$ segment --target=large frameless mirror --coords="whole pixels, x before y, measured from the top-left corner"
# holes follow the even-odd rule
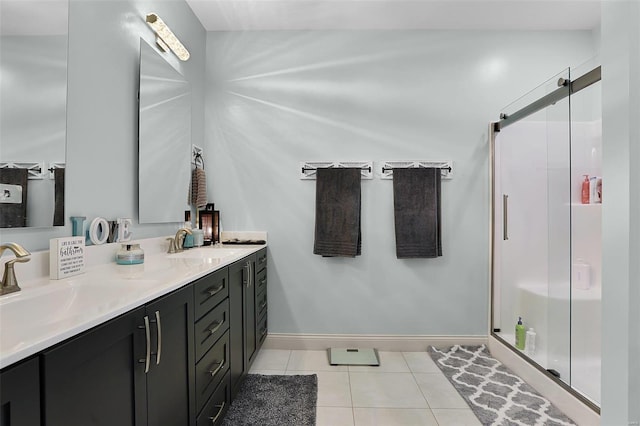
[[[151,46],[141,38],[140,45],[140,90],[139,113],[139,223],[146,223],[184,222],[184,211],[188,209],[187,199],[189,187],[191,148],[191,92],[190,85],[182,75],[175,69]]]
[[[64,225],[64,192],[65,170],[68,32],[68,0],[25,1],[21,0],[1,0],[0,8],[0,228],[47,227]]]

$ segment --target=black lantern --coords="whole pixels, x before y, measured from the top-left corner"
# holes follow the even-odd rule
[[[206,205],[204,210],[199,210],[198,214],[199,216],[199,228],[203,230],[204,238],[204,245],[210,245],[219,242],[219,212],[214,210],[214,203],[210,203]]]

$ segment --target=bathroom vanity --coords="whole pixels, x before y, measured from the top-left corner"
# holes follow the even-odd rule
[[[25,290],[13,300],[0,300],[3,335],[0,340],[1,423],[13,426],[62,425],[147,425],[170,426],[219,424],[267,335],[267,250],[265,246],[225,248],[201,248],[172,255],[159,253],[147,257],[143,268],[107,264],[89,268],[86,274]],[[11,323],[21,309],[26,314],[43,301],[42,318]],[[36,331],[38,327],[50,328],[44,334]]]

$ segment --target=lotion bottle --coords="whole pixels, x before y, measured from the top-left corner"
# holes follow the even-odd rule
[[[582,183],[581,192],[581,203],[584,204],[590,204],[590,184],[589,175],[584,175],[585,178]]]
[[[526,331],[524,325],[523,325],[521,317],[519,317],[518,321],[515,327],[515,347],[520,350],[524,350],[525,348]]]
[[[536,334],[534,328],[529,328],[529,329],[526,333],[525,351],[529,356],[533,356],[535,353],[535,346]]]

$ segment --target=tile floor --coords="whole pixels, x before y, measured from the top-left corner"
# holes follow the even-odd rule
[[[257,374],[318,374],[317,426],[396,426],[454,426],[481,425],[466,403],[434,363],[426,352],[380,352],[381,367],[347,366],[329,366],[327,351],[309,351],[262,349],[255,360],[250,373]]]

